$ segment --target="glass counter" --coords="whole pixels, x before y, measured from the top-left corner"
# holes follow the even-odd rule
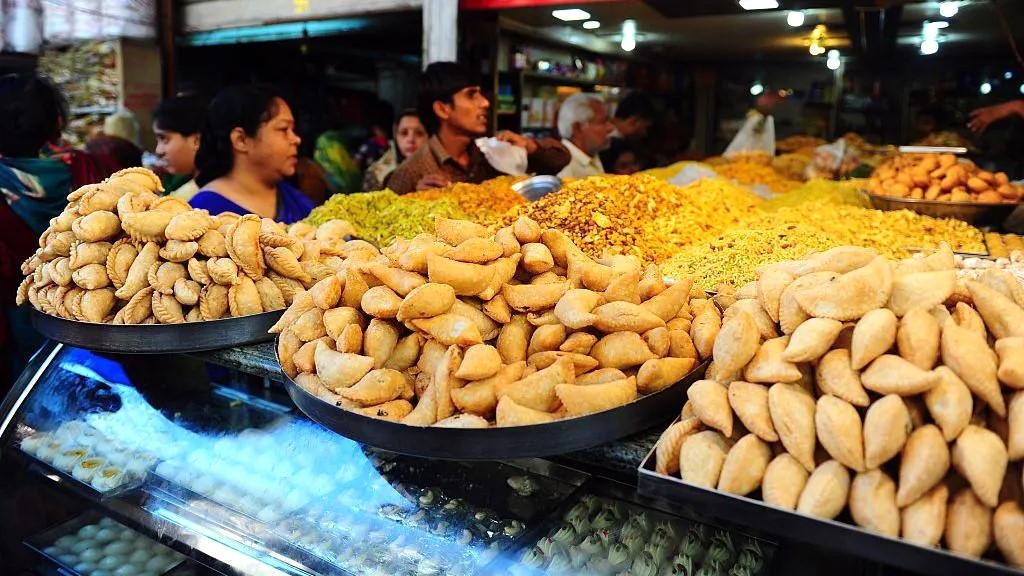
[[[132,574],[300,574],[441,575],[499,574],[750,575],[778,573],[772,565],[785,565],[772,541],[682,516],[670,506],[638,500],[634,487],[595,472],[595,466],[575,466],[573,460],[548,461],[464,462],[420,459],[375,451],[332,433],[305,419],[267,378],[207,364],[198,357],[104,355],[51,343],[39,351],[1,407],[2,466],[0,571],[125,576]],[[94,535],[124,532],[126,547]]]

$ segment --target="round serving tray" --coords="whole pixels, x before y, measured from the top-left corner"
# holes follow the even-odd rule
[[[226,348],[272,340],[274,335],[267,332],[280,318],[284,310],[227,319],[177,324],[135,325],[119,325],[73,321],[49,315],[34,309],[31,312],[31,321],[36,330],[48,338],[76,347],[105,352],[133,354],[182,353]]]
[[[293,402],[307,417],[339,435],[379,449],[413,456],[457,460],[492,460],[550,456],[584,449],[610,442],[645,430],[668,421],[679,412],[689,385],[703,377],[707,366],[704,361],[681,381],[662,391],[642,397],[629,404],[611,410],[545,424],[481,429],[460,429],[412,426],[369,417],[337,407],[316,397],[286,377],[286,389]]]
[[[1000,225],[1020,204],[1016,203],[992,203],[958,202],[916,199],[885,196],[867,193],[874,208],[885,211],[907,209],[922,215],[938,218],[951,218],[964,221],[975,226],[983,226],[987,225],[996,226]]]

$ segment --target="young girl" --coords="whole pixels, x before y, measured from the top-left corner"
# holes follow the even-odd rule
[[[290,107],[273,89],[264,86],[248,85],[229,88],[221,92],[211,103],[196,159],[197,183],[202,189],[189,201],[193,207],[208,210],[212,215],[223,212],[252,213],[286,223],[292,223],[306,217],[313,208],[313,202],[284,180],[295,174],[298,158],[298,147],[301,141],[294,129],[295,123]]]
[[[428,135],[420,119],[417,111],[413,109],[402,111],[395,124],[394,132],[395,136],[388,149],[381,158],[369,166],[364,176],[363,191],[374,191],[382,189],[385,185],[387,178],[405,159],[413,154],[426,142]]]

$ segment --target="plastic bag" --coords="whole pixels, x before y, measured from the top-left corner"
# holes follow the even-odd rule
[[[668,180],[669,183],[680,187],[684,187],[703,178],[707,178],[712,179],[717,177],[717,173],[709,168],[696,164],[689,164],[684,167],[674,176]]]
[[[528,163],[527,153],[525,149],[493,137],[480,137],[474,142],[482,152],[490,165],[500,172],[515,176],[521,176],[526,174]]]
[[[775,137],[774,120],[772,116],[767,116],[755,111],[751,111],[742,127],[722,155],[726,157],[744,153],[765,153],[770,158],[775,156]]]
[[[820,178],[836,180],[846,176],[860,165],[860,155],[856,147],[847,144],[846,139],[839,139],[833,143],[820,146],[816,148],[814,158],[805,170],[805,175],[808,179],[813,178]]]

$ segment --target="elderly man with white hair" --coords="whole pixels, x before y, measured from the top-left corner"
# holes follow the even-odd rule
[[[568,165],[557,175],[561,178],[581,178],[605,173],[604,168],[598,154],[609,146],[614,126],[610,119],[607,106],[596,93],[577,93],[566,99],[560,107],[557,122],[559,132],[562,137],[562,143],[571,154],[571,159]]]

